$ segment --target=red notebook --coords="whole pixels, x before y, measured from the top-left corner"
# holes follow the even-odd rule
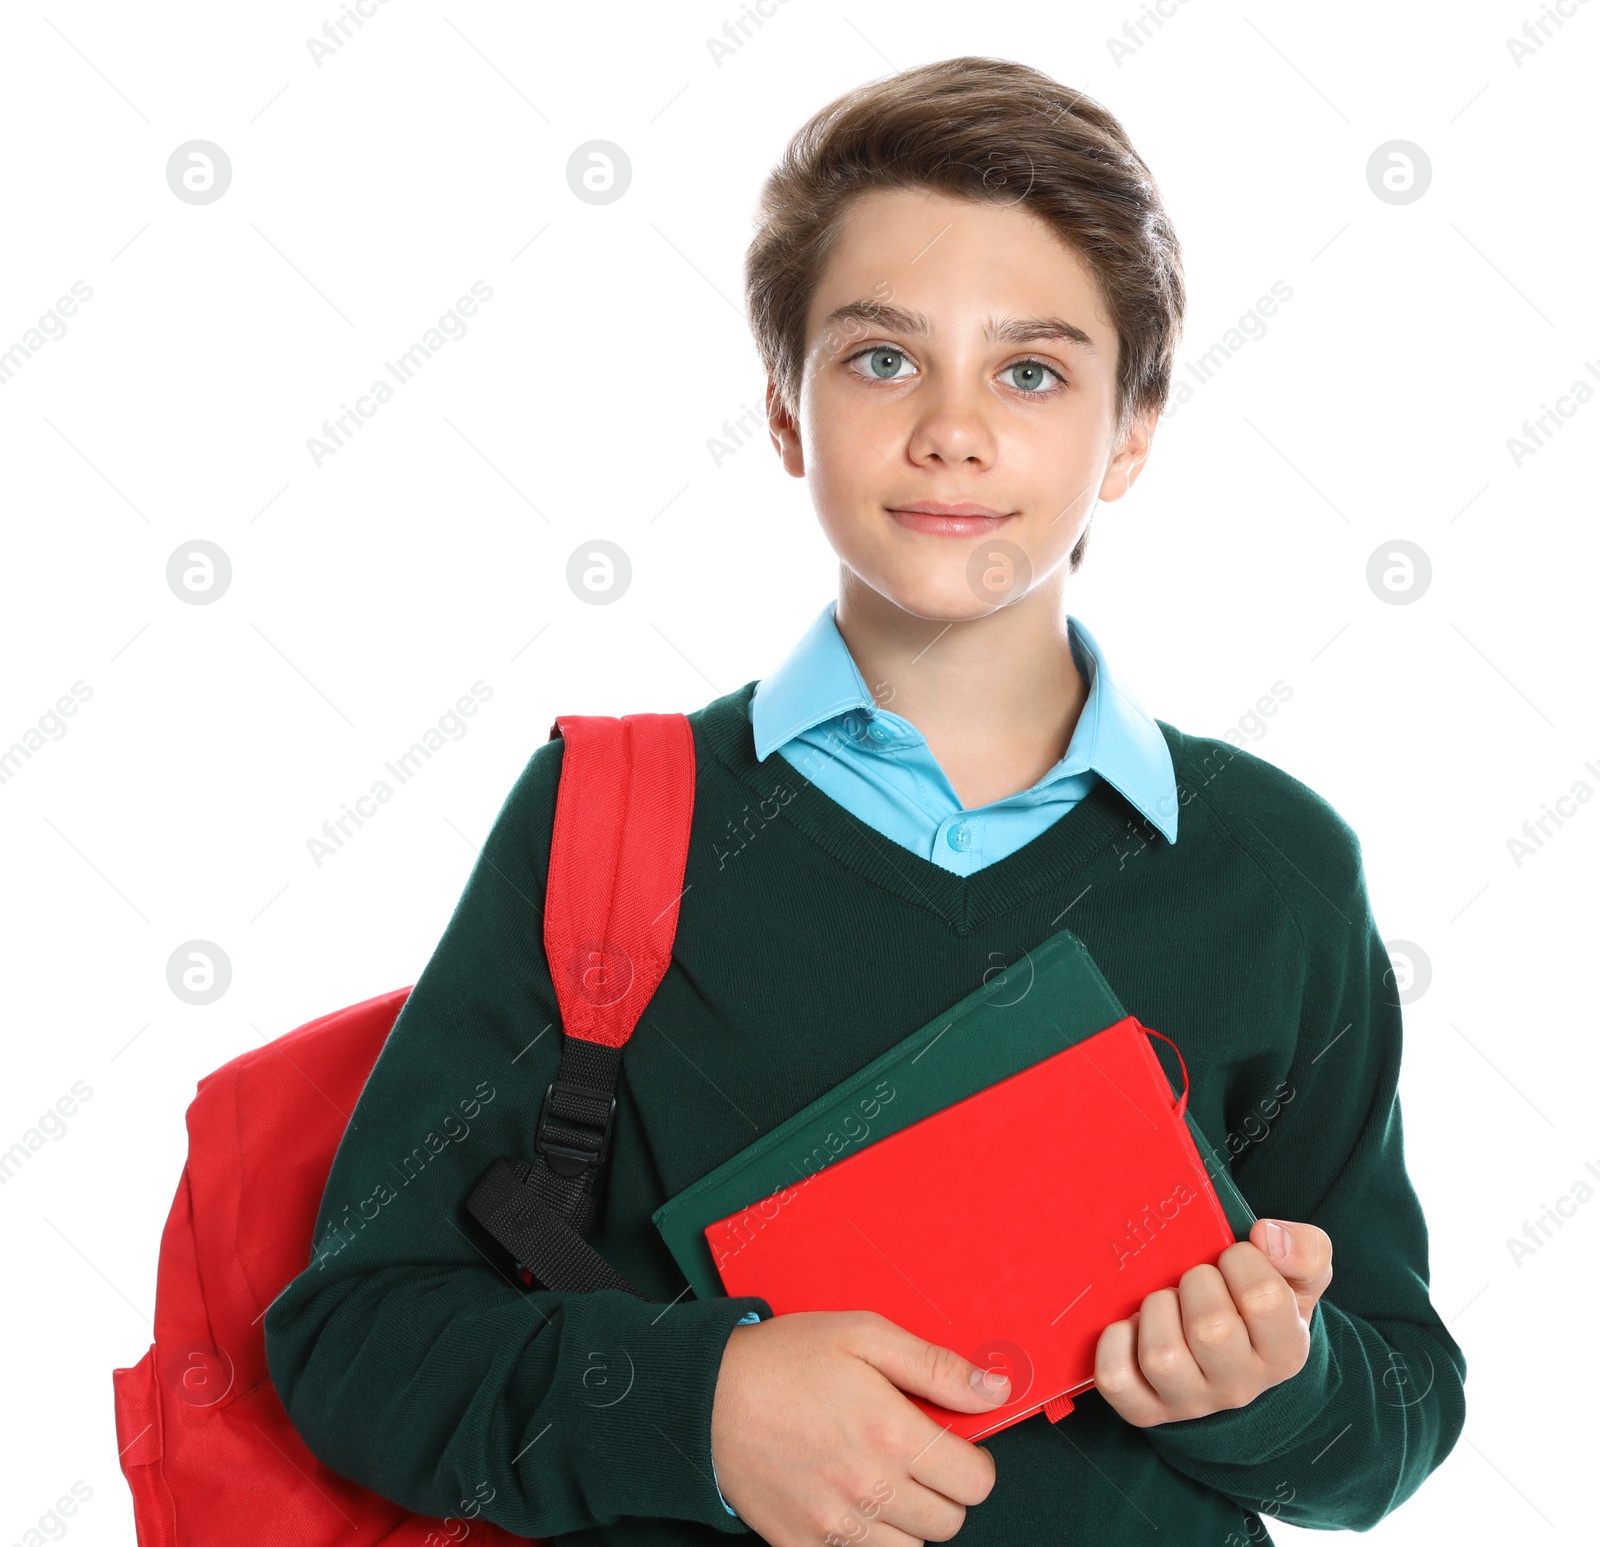
[[[1162,1037],[1131,1017],[859,1150],[756,1205],[765,1224],[751,1235],[748,1207],[705,1228],[727,1294],[762,1296],[777,1313],[867,1308],[1012,1380],[1012,1397],[1002,1408],[964,1414],[907,1393],[926,1413],[971,1441],[1042,1411],[1055,1422],[1072,1410],[1071,1396],[1093,1385],[1094,1350],[1105,1325],[1129,1316],[1152,1290],[1175,1286],[1190,1266],[1215,1260],[1236,1239],[1184,1120],[1188,1086],[1176,1098],[1148,1037]]]

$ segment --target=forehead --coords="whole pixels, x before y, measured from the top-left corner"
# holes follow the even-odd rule
[[[1115,331],[1092,273],[1053,228],[1023,202],[1002,203],[964,199],[927,189],[872,190],[851,200],[839,218],[832,248],[819,275],[808,317],[808,334],[837,306],[856,300],[888,301],[926,313],[938,331],[997,315],[1066,314],[1100,344],[1114,341]]]

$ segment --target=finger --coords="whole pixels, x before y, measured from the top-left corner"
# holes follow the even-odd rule
[[[919,1443],[907,1466],[909,1478],[962,1506],[980,1504],[991,1492],[997,1476],[992,1452],[951,1432],[942,1425],[933,1425],[929,1437]],[[914,1417],[925,1418],[909,1401]]]
[[[1184,1272],[1177,1289],[1184,1339],[1211,1393],[1210,1406],[1215,1408],[1217,1400],[1245,1400],[1258,1384],[1257,1375],[1263,1359],[1254,1345],[1250,1329],[1237,1308],[1233,1283],[1217,1266],[1202,1263]],[[1245,1248],[1273,1279],[1278,1278],[1257,1252],[1246,1243]],[[1293,1303],[1286,1285],[1277,1279],[1284,1303]]]
[[[944,1541],[956,1535],[964,1524],[966,1504],[982,1502],[993,1486],[995,1471],[991,1454],[935,1425],[931,1439],[920,1442],[904,1470],[890,1466],[895,1483],[882,1478],[873,1485],[829,1527],[829,1540],[854,1543],[870,1540],[872,1547],[906,1541]],[[911,1401],[904,1400],[904,1418],[920,1420],[919,1427],[928,1422]],[[887,1455],[904,1454],[908,1441],[891,1434]],[[979,1481],[973,1486],[963,1480],[963,1467],[969,1462]]]
[[[1139,1315],[1136,1311],[1131,1318],[1108,1324],[1103,1330],[1097,1343],[1094,1370],[1094,1386],[1112,1408],[1126,1421],[1138,1427],[1147,1427],[1163,1421],[1166,1416],[1160,1396],[1139,1367],[1137,1356],[1137,1332]]]
[[[1326,1232],[1310,1223],[1261,1218],[1252,1225],[1248,1240],[1260,1249],[1275,1269],[1308,1304],[1302,1304],[1302,1313],[1308,1318],[1316,1300],[1326,1291],[1332,1278],[1332,1241]]]
[[[1244,1325],[1254,1356],[1268,1373],[1282,1379],[1302,1367],[1309,1344],[1308,1312],[1303,1312],[1298,1294],[1263,1254],[1247,1241],[1231,1246],[1220,1255],[1218,1266],[1231,1299]]]
[[[902,1392],[913,1394],[960,1412],[983,1412],[1010,1401],[1011,1391],[1008,1373],[998,1367],[992,1370],[974,1363],[950,1348],[927,1341],[876,1312],[859,1312],[853,1347]]]
[[[927,1486],[913,1478],[907,1478],[882,1505],[879,1515],[871,1524],[869,1539],[875,1547],[882,1539],[878,1533],[885,1526],[903,1531],[918,1542],[950,1540],[961,1530],[966,1516],[965,1506],[935,1488]]]
[[[1191,1352],[1185,1336],[1178,1293],[1172,1289],[1162,1289],[1148,1294],[1141,1304],[1137,1336],[1137,1355],[1140,1368],[1168,1411],[1179,1411],[1199,1406],[1206,1392],[1206,1377]]]
[[[880,1515],[866,1521],[853,1509],[842,1514],[836,1525],[829,1527],[820,1539],[821,1547],[854,1547],[858,1544],[870,1543],[872,1547],[924,1547],[924,1539],[910,1534],[884,1521]],[[819,1538],[809,1533],[802,1533],[787,1538],[773,1535],[770,1525],[758,1539],[772,1542],[775,1547],[817,1547]]]

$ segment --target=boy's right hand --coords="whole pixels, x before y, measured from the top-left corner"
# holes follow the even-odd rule
[[[713,1460],[721,1493],[743,1521],[774,1547],[818,1547],[870,1538],[875,1547],[906,1547],[953,1538],[964,1522],[967,1506],[983,1502],[995,1483],[995,1464],[989,1451],[946,1430],[902,1393],[912,1393],[963,1413],[991,1410],[1011,1397],[1008,1381],[991,1393],[981,1384],[987,1372],[949,1349],[926,1341],[874,1311],[790,1313],[731,1329],[714,1397],[711,1431]]]

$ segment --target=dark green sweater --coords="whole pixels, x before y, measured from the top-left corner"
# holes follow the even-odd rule
[[[557,1006],[542,946],[542,901],[562,742],[541,744],[508,796],[447,928],[388,1039],[332,1168],[314,1262],[276,1300],[264,1320],[270,1369],[292,1419],[315,1453],[339,1472],[425,1515],[481,1514],[521,1534],[586,1544],[693,1544],[751,1531],[718,1500],[708,1439],[713,1393],[728,1332],[761,1298],[694,1299],[650,1221],[652,1210],[1064,927],[1081,937],[1127,1009],[1180,1044],[1191,1076],[1191,1108],[1257,1214],[1316,1223],[1332,1237],[1334,1278],[1314,1315],[1308,1364],[1246,1407],[1144,1430],[1127,1424],[1092,1390],[1059,1425],[1040,1414],[988,1438],[998,1481],[958,1534],[964,1544],[1262,1541],[1257,1514],[1315,1528],[1367,1529],[1407,1498],[1452,1448],[1463,1426],[1465,1359],[1428,1300],[1427,1226],[1404,1166],[1400,1104],[1401,1022],[1350,827],[1308,787],[1251,754],[1161,725],[1175,760],[1181,805],[1179,839],[1170,845],[1106,784],[1020,850],[964,879],[889,842],[777,759],[756,762],[747,709],[754,681],[692,714],[698,768],[693,832],[673,961],[625,1051],[606,1210],[591,1240],[654,1304],[614,1290],[588,1295],[523,1290],[460,1205],[475,1179],[498,1153],[529,1153],[537,1103],[559,1060]]]

